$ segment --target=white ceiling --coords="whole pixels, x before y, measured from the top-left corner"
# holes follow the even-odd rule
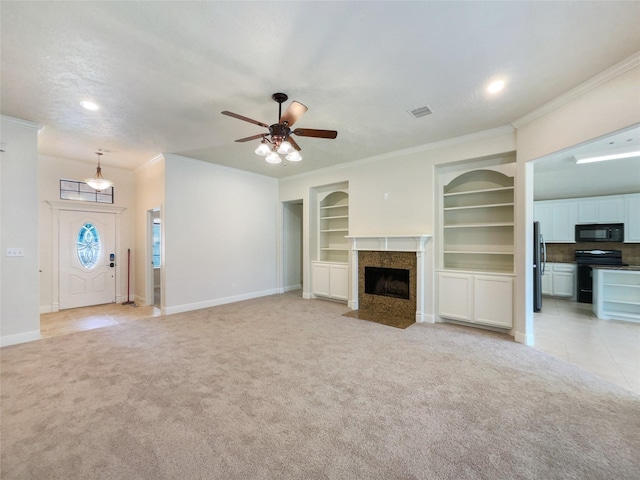
[[[278,177],[289,175],[507,125],[640,50],[640,1],[548,2],[531,1],[387,2],[199,2],[183,1],[33,2],[1,1],[1,114],[44,124],[39,147],[40,154],[96,162],[94,152],[100,148],[113,152],[103,157],[103,165],[133,169],[161,153],[171,153]],[[270,124],[277,121],[277,105],[270,96],[281,91],[310,108],[295,126],[339,131],[337,140],[296,137],[304,158],[299,164],[269,166],[252,152],[259,142],[237,143],[233,140],[263,132],[263,128],[219,114],[225,109]],[[488,81],[501,77],[507,81],[506,90],[492,97],[484,91]],[[436,113],[416,120],[406,111],[428,104]],[[78,103],[89,98],[102,106],[98,112],[85,111]]]

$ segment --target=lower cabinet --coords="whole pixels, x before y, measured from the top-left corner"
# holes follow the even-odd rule
[[[550,296],[562,297],[575,299],[577,295],[577,284],[576,280],[577,274],[577,265],[569,263],[546,263],[545,272],[542,278],[542,294]]]
[[[509,275],[498,275],[449,272],[438,272],[438,287],[439,317],[504,328],[511,328],[513,324],[513,277]]]
[[[348,289],[349,283],[348,264],[340,263],[318,262],[311,262],[311,280],[312,292],[315,296],[329,298],[344,301],[348,301]]]

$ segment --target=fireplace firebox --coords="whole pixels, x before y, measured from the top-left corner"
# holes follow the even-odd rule
[[[365,284],[365,293],[375,295],[377,295],[410,300],[410,270],[404,269],[373,267],[366,266],[364,270]]]

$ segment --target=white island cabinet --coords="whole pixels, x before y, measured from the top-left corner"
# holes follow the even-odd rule
[[[593,311],[599,319],[611,319],[640,322],[640,267],[621,267],[612,268],[603,266],[599,267],[593,266]]]

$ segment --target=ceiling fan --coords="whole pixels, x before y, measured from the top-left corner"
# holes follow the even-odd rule
[[[293,125],[309,108],[294,100],[282,115],[282,103],[288,100],[288,96],[283,93],[274,93],[271,98],[279,104],[279,122],[271,125],[228,111],[221,111],[222,114],[267,128],[269,132],[235,140],[237,142],[245,142],[262,138],[260,146],[256,149],[255,153],[266,157],[266,161],[279,164],[282,160],[278,153],[285,155],[288,161],[299,161],[303,158],[298,152],[302,149],[290,135],[332,139],[336,139],[338,131],[300,128],[290,129]]]

